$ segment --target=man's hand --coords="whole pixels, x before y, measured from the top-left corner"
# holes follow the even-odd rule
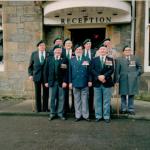
[[[92,87],[92,82],[88,82],[88,86],[91,87]]]
[[[48,87],[48,83],[45,83],[45,87]]]
[[[29,76],[29,80],[33,81],[33,76]]]
[[[99,81],[104,82],[105,76],[103,75],[99,75],[98,78]]]
[[[67,87],[67,83],[63,82],[62,84],[62,88],[66,88]]]

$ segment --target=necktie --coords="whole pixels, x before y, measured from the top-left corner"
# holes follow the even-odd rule
[[[67,58],[70,59],[69,50],[67,53]]]
[[[42,51],[41,53],[41,64],[45,63],[44,62],[44,56]]]
[[[101,57],[101,61],[102,67],[103,69],[104,63],[104,57]]]
[[[82,61],[81,60],[80,56],[78,56],[78,62]]]
[[[89,60],[90,59],[88,50],[86,56]]]

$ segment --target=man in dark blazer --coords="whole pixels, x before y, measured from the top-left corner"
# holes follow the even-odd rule
[[[121,113],[123,114],[128,113],[129,115],[133,115],[135,114],[134,101],[134,95],[137,94],[138,94],[139,89],[139,79],[141,75],[143,72],[141,63],[139,57],[132,55],[132,52],[130,47],[129,46],[125,46],[123,49],[123,56],[116,59],[116,65],[114,78],[116,83],[119,83],[119,93],[121,96]]]
[[[73,88],[74,99],[75,109],[75,114],[76,120],[74,121],[79,121],[81,118],[82,116],[85,120],[89,121],[89,107],[88,103],[89,95],[89,90],[88,86],[92,86],[92,84],[91,80],[89,67],[90,63],[89,64],[89,59],[83,56],[83,50],[81,45],[76,45],[75,48],[75,57],[71,59],[69,70],[69,76],[70,88],[74,87]]]
[[[64,89],[65,93],[65,99],[64,112],[66,117],[67,115],[67,113],[72,112],[73,112],[74,108],[73,93],[74,92],[70,89],[69,88],[69,83],[67,83],[67,88]],[[69,66],[71,58],[75,57],[74,56],[74,53],[72,47],[73,46],[72,42],[68,37],[66,40],[65,38],[63,45],[64,45],[64,49],[62,49],[62,57],[67,59],[68,65]],[[68,76],[69,74],[69,68],[68,70]]]
[[[91,49],[92,44],[91,39],[85,39],[83,43],[84,47],[83,53],[84,57],[85,57],[91,61],[93,61],[91,60],[95,57],[96,51],[95,49]],[[93,107],[94,104],[93,103],[94,99],[93,101],[94,97],[93,87],[90,87],[89,90],[89,110],[90,114],[94,113],[94,105]]]
[[[38,49],[39,50],[34,51],[31,56],[30,63],[28,69],[29,79],[34,81],[35,89],[35,94],[36,106],[36,110],[37,112],[41,112],[42,111],[41,108],[41,86],[43,90],[43,111],[48,111],[48,87],[47,89],[44,85],[44,67],[47,57],[48,59],[49,53],[45,51],[46,47],[44,41],[41,40],[37,45]]]
[[[113,59],[107,56],[107,49],[105,46],[101,45],[98,51],[100,56],[98,56],[92,60],[91,69],[91,70],[93,77],[94,94],[94,98],[95,114],[96,122],[98,122],[103,118],[107,124],[108,123],[110,122],[110,105],[111,97],[112,93],[111,88],[113,85],[113,83],[111,75],[113,74],[114,70],[114,68]]]
[[[61,36],[56,36],[53,42],[54,46],[51,48],[50,48],[49,52],[51,57],[52,56],[54,55],[54,47],[57,45],[61,46],[62,48],[63,49],[62,45],[63,47],[63,42]]]
[[[68,75],[67,72],[68,68],[67,61],[66,59],[61,57],[62,49],[63,48],[58,45],[57,44],[54,48],[54,56],[49,58],[46,64],[44,72],[44,78],[45,86],[48,87],[49,87],[49,93],[51,94],[50,99],[51,97],[50,104],[50,113],[49,120],[53,120],[57,115],[61,120],[63,120],[67,119],[64,116],[64,88],[68,87],[67,86]],[[58,98],[57,96],[58,93]]]

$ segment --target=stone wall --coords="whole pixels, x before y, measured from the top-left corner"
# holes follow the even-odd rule
[[[131,24],[117,24],[113,25],[109,25],[107,28],[106,37],[110,37],[112,42],[113,47],[115,47],[119,54],[120,53],[121,55],[122,51],[122,50],[125,45],[129,45],[130,47],[131,41]]]
[[[23,2],[19,1],[15,2],[7,1],[8,2],[3,2],[3,12],[2,16],[3,22],[4,46],[4,72],[0,72],[0,95],[15,95],[24,96],[31,95],[32,85],[28,78],[27,67],[28,69],[29,59],[32,52],[32,51],[36,49],[36,44],[42,37],[42,32],[43,34],[42,27],[43,29],[42,16],[42,10],[40,6],[36,5],[35,4],[34,2],[30,1]]]

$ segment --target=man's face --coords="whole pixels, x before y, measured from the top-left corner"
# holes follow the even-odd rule
[[[71,49],[72,47],[72,41],[66,41],[65,44],[65,48],[67,49]]]
[[[54,55],[57,56],[61,56],[62,50],[61,48],[56,48],[54,51]]]
[[[111,46],[111,42],[108,40],[104,42],[104,44],[106,47],[110,47]]]
[[[107,53],[107,48],[105,47],[100,47],[98,51],[100,52],[98,53],[102,56],[105,56]]]
[[[81,46],[79,47],[75,50],[75,55],[78,56],[82,56],[83,52],[83,50]]]
[[[91,44],[92,46],[91,42],[87,42],[84,46],[86,50],[87,50],[91,49]]]
[[[45,43],[40,43],[42,44],[39,44],[38,48],[40,51],[44,51],[46,48],[46,47]]]
[[[62,41],[63,40],[59,39],[55,41],[55,45],[59,45],[62,46]]]
[[[125,48],[123,52],[124,56],[130,56],[131,54],[131,48],[127,47],[128,48]]]

